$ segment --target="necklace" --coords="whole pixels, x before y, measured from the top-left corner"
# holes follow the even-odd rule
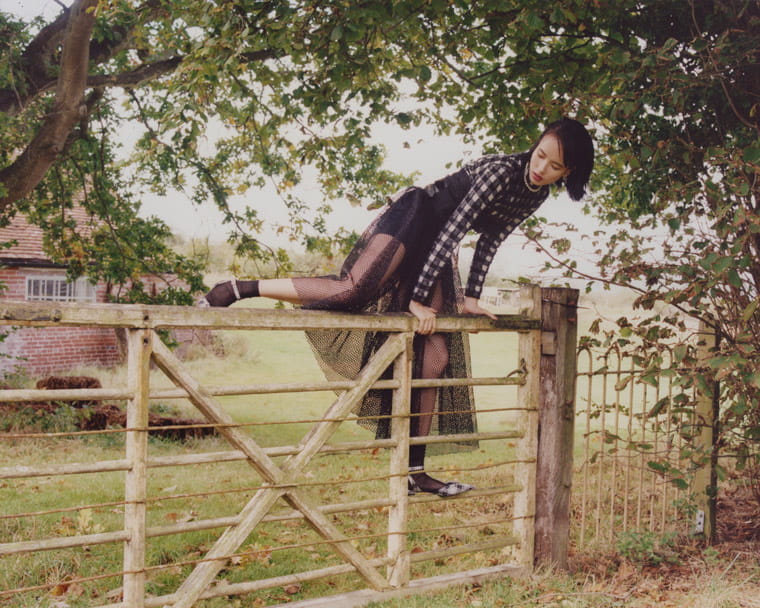
[[[526,164],[524,174],[524,181],[525,185],[529,191],[534,192],[538,192],[542,187],[541,185],[537,186],[532,186],[530,182],[528,177],[529,169],[529,164]]]

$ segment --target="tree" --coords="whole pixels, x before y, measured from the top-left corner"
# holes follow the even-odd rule
[[[600,280],[628,285],[640,292],[639,305],[653,314],[636,326],[624,319],[613,340],[640,349],[640,359],[654,371],[662,366],[662,345],[682,339],[684,314],[701,318],[723,335],[720,349],[706,368],[697,368],[691,347],[681,344],[672,370],[684,386],[721,381],[724,429],[758,439],[760,228],[758,205],[760,62],[757,45],[760,5],[750,0],[563,0],[548,4],[531,0],[320,1],[194,0],[77,0],[52,23],[24,23],[2,14],[4,52],[0,66],[1,209],[33,210],[41,222],[76,191],[85,191],[87,207],[111,220],[113,240],[129,243],[136,207],[131,185],[187,189],[195,203],[214,199],[240,236],[239,245],[253,255],[279,257],[262,246],[255,233],[262,226],[255,208],[233,214],[227,203],[229,194],[273,182],[291,212],[293,229],[316,249],[333,243],[320,218],[330,205],[318,204],[315,211],[292,193],[306,166],[317,169],[325,196],[374,201],[404,181],[382,169],[383,150],[370,139],[373,124],[415,125],[423,120],[481,143],[484,152],[519,149],[532,140],[543,123],[567,113],[594,125],[598,154],[594,199],[585,207],[603,225],[625,225],[626,229],[597,239]],[[127,123],[140,133],[128,163],[116,162],[114,132]],[[576,234],[567,230],[553,244],[561,261]],[[645,235],[653,227],[665,227],[669,234],[661,249]],[[653,311],[655,302],[665,302],[683,314],[663,315]],[[543,224],[534,222],[532,235],[551,249]]]
[[[687,392],[692,386],[711,396],[714,390],[721,405],[719,447],[731,449],[741,463],[760,469],[756,447],[760,434],[760,249],[760,53],[756,43],[760,30],[760,6],[757,2],[692,0],[675,2],[667,1],[601,3],[584,14],[564,1],[558,9],[568,21],[552,28],[557,37],[544,36],[542,67],[548,82],[568,82],[578,74],[586,74],[578,100],[594,117],[601,133],[599,179],[603,185],[595,199],[595,212],[601,224],[616,225],[619,232],[596,238],[599,275],[591,278],[629,286],[639,293],[637,306],[652,312],[637,324],[623,317],[606,342],[631,350],[646,369],[643,380],[653,382],[658,373],[670,374]],[[707,362],[697,360],[693,336],[688,336],[684,317],[698,318],[720,336],[720,344]],[[556,261],[574,275],[573,263],[561,259],[571,244],[572,232],[548,242],[546,226],[536,226],[533,236],[554,252]],[[586,55],[586,66],[566,55],[565,41],[577,35],[576,52]],[[663,403],[658,405],[693,413],[693,402]],[[679,430],[688,439],[695,439],[697,428],[689,422]],[[693,452],[694,460],[709,459],[709,454]],[[652,236],[654,228],[666,231],[665,238]],[[663,312],[655,306],[664,303],[671,307]],[[665,354],[667,349],[674,354],[671,362]]]
[[[397,80],[418,69],[396,55],[398,48],[391,40],[416,20],[414,7],[394,7],[378,1],[355,7],[350,3],[206,2],[150,0],[145,2],[77,0],[51,24],[23,23],[4,13],[0,19],[6,40],[0,72],[0,136],[2,143],[0,213],[28,212],[34,220],[64,235],[57,210],[84,192],[83,205],[107,223],[115,262],[109,269],[92,267],[92,261],[102,259],[107,240],[69,248],[57,238],[59,257],[75,263],[74,270],[102,271],[106,279],[122,283],[134,277],[135,264],[124,264],[124,258],[153,261],[153,270],[178,269],[197,286],[196,268],[159,246],[167,231],[160,223],[139,221],[132,185],[133,179],[161,193],[169,187],[188,189],[193,201],[215,200],[237,232],[239,248],[255,256],[283,258],[282,252],[266,251],[255,236],[261,225],[254,208],[234,214],[227,204],[229,195],[273,180],[289,208],[296,235],[309,223],[305,205],[290,193],[306,165],[316,166],[327,195],[357,198],[398,188],[399,178],[381,169],[381,149],[367,143],[370,126],[380,118],[413,123],[414,116],[392,109],[400,96]],[[130,174],[115,156],[115,133],[130,120],[143,131],[129,159]],[[312,249],[331,245],[320,216],[329,209],[325,204],[312,221]],[[138,241],[145,245],[140,255],[132,247]]]

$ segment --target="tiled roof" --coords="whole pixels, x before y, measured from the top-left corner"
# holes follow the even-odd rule
[[[41,228],[28,222],[27,217],[18,214],[7,227],[0,227],[0,244],[12,241],[17,241],[10,249],[0,248],[0,262],[39,262],[50,263],[50,257],[43,249],[43,233]],[[83,207],[77,205],[72,209],[66,211],[66,216],[74,219],[77,225],[77,233],[82,234],[88,234],[93,228],[96,222]]]

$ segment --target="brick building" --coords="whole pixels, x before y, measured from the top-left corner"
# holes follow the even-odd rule
[[[0,307],[3,300],[26,301],[43,301],[103,303],[108,301],[108,289],[105,283],[94,285],[84,276],[73,282],[67,281],[65,266],[52,262],[44,251],[42,229],[29,223],[23,216],[16,216],[9,226],[0,229],[0,243],[13,242],[9,249],[0,248],[0,283],[6,287],[0,293]],[[5,356],[0,356],[0,376],[20,368],[33,376],[63,371],[80,366],[114,366],[122,361],[123,353],[115,330],[108,328],[15,328],[1,327],[0,331],[9,332],[4,341],[0,343],[0,350]],[[74,207],[69,216],[77,222],[77,232],[86,234],[94,228],[93,219],[80,207]],[[180,341],[192,339],[192,335],[174,337]]]

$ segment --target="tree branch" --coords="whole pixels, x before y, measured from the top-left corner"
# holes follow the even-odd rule
[[[95,21],[95,9],[99,0],[76,0],[70,9],[63,42],[59,76],[56,87],[54,103],[42,122],[37,133],[28,146],[14,162],[0,171],[0,180],[6,189],[0,200],[0,214],[14,202],[27,196],[42,179],[64,147],[71,131],[81,118],[84,108],[84,94],[87,77],[90,41]]]

